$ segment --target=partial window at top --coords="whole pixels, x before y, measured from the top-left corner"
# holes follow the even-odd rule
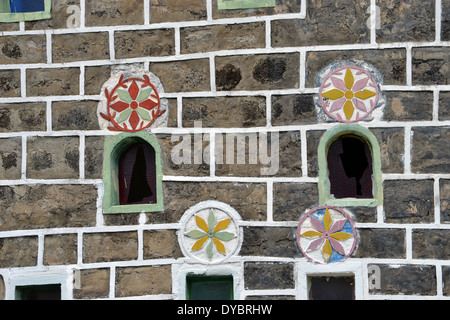
[[[13,22],[26,21],[47,19],[51,18],[51,12],[50,14],[51,4],[51,0],[0,0],[0,22]]]

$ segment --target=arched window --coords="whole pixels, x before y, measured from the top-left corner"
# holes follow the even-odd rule
[[[159,145],[155,137],[150,133],[141,131],[136,133],[122,133],[116,136],[112,136],[106,137],[105,143],[103,177],[105,191],[103,201],[103,209],[105,213],[147,212],[163,210],[162,179],[162,168]]]
[[[366,205],[375,206],[382,204],[382,190],[380,150],[378,142],[373,134],[368,129],[355,124],[341,124],[327,131],[321,139],[318,150],[319,164],[319,201],[321,205],[354,206]]]

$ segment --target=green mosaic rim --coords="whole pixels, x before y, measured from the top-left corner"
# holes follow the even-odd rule
[[[25,21],[42,20],[51,18],[51,0],[45,0],[44,4],[45,6],[45,11],[29,12],[15,13],[11,13],[10,10],[9,0],[0,0],[0,22],[18,22]]]
[[[319,205],[323,206],[328,205],[344,207],[349,206],[369,206],[374,207],[382,204],[383,200],[382,177],[381,166],[380,147],[376,138],[369,129],[356,124],[340,124],[327,131],[322,137],[319,144],[318,151],[319,179]],[[347,134],[349,134],[357,136],[367,142],[372,154],[372,166],[373,174],[372,178],[373,184],[373,198],[365,199],[348,198],[336,199],[330,193],[330,182],[328,176],[327,151],[332,143],[341,136]]]
[[[155,136],[150,133],[145,131],[130,133],[124,132],[114,136],[107,136],[105,140],[104,150],[103,171],[104,194],[103,201],[103,212],[108,214],[129,213],[152,212],[163,211],[164,207],[162,181],[162,169],[161,152],[159,144]],[[119,157],[128,147],[135,143],[143,141],[148,143],[154,148],[155,152],[156,182],[157,202],[152,204],[144,204],[120,205],[119,198],[118,169]]]

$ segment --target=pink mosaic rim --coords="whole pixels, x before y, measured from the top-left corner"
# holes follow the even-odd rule
[[[346,260],[354,251],[357,243],[357,232],[354,223],[348,213],[339,208],[331,206],[321,206],[312,209],[303,215],[298,225],[297,232],[297,244],[303,255],[310,261],[315,263],[324,264],[333,263]],[[340,215],[344,218],[337,220],[332,218]],[[329,213],[334,210],[333,215]]]
[[[319,97],[322,107],[327,114],[340,122],[349,123],[356,122],[365,118],[373,111],[378,102],[379,94],[379,90],[375,80],[369,73],[361,68],[354,66],[343,66],[328,74],[324,80],[319,90]]]

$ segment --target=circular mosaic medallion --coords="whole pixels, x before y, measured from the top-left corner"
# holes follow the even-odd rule
[[[323,264],[343,261],[351,255],[355,248],[357,240],[357,233],[353,222],[350,216],[344,211],[335,207],[325,206],[315,208],[306,213],[300,220],[297,230],[297,243],[303,255],[313,262]]]
[[[240,218],[239,214],[232,208],[226,204],[216,201],[204,201],[192,207],[185,212],[181,221],[184,224],[179,234],[179,240],[182,250],[185,255],[201,262],[210,264],[222,262],[238,252],[241,244],[240,237],[241,232],[237,222]]]
[[[348,123],[356,122],[365,118],[371,113],[377,104],[379,96],[379,92],[378,87],[374,79],[367,71],[355,66],[343,66],[329,73],[323,81],[319,90],[319,98],[323,109],[329,116],[341,122]]]
[[[160,116],[166,111],[161,108],[161,102],[158,93],[149,76],[145,74],[140,78],[125,78],[122,74],[112,89],[104,88],[104,95],[106,99],[106,113],[100,113],[103,119],[107,120],[111,124],[107,129],[117,131],[138,132],[147,128]]]

